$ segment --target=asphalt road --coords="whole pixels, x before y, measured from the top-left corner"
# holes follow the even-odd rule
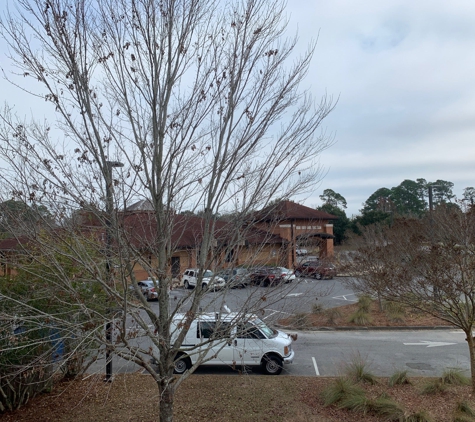
[[[338,376],[347,364],[360,360],[366,363],[368,370],[378,376],[389,376],[397,370],[407,370],[411,376],[439,376],[446,368],[459,368],[469,372],[469,356],[464,334],[458,330],[367,330],[298,332],[298,340],[294,343],[295,357],[294,363],[285,367],[283,374],[298,376]],[[264,303],[265,318],[270,322],[296,312],[310,312],[314,303],[321,303],[327,308],[357,301],[355,294],[344,286],[341,279],[331,280],[300,280],[300,282],[281,286],[275,289],[268,289],[261,287],[251,287],[233,290],[227,293],[225,300],[226,304],[231,310],[240,309],[244,306],[252,307],[252,301],[267,297]],[[115,357],[113,364],[114,372],[140,372],[140,368]],[[197,370],[197,374],[236,374],[231,368],[224,367],[202,367]],[[223,304],[218,295],[210,291],[203,306],[213,309],[217,309]],[[171,301],[176,303],[191,292],[181,289],[172,292]],[[104,361],[99,361],[90,368],[90,372],[104,372]],[[251,373],[259,373],[256,368],[248,370]],[[152,307],[157,307],[158,312],[158,305],[152,303]],[[141,339],[145,344],[148,339]],[[186,300],[183,306],[187,306]]]

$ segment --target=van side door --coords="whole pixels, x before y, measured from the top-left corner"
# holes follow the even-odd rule
[[[205,321],[198,321],[198,337],[200,338],[200,342],[205,344],[200,348],[201,352],[205,352],[204,359],[209,361],[203,363],[209,365],[221,365],[223,364],[232,365],[234,356],[234,348],[231,339],[231,324],[227,322],[217,321]]]
[[[237,365],[255,365],[260,363],[266,338],[264,334],[260,331],[258,327],[251,322],[247,321],[248,322],[242,322],[237,325],[236,336],[234,343],[234,360]]]

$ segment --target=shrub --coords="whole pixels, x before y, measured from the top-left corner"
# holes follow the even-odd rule
[[[421,411],[410,415],[406,417],[405,422],[432,422],[434,419],[425,411]]]
[[[379,415],[384,416],[384,419],[390,421],[398,421],[403,420],[404,414],[404,410],[401,405],[396,402],[392,399],[385,395],[379,397],[371,402],[370,406],[371,410]]]
[[[466,401],[462,401],[457,404],[456,412],[459,414],[461,414],[469,416],[475,416],[475,412]]]
[[[407,376],[407,371],[405,370],[399,370],[401,371],[397,371],[389,378],[388,383],[390,387],[397,385],[411,384]]]
[[[343,397],[340,401],[338,405],[339,408],[349,410],[356,412],[360,412],[365,414],[371,410],[371,404],[370,400],[366,397],[364,393],[360,394],[350,394]]]
[[[441,378],[441,382],[444,384],[449,385],[470,385],[471,381],[469,378],[464,375],[462,370],[460,369],[455,368],[451,368],[446,370],[445,370]]]
[[[357,386],[352,382],[348,378],[340,377],[323,390],[322,395],[323,400],[325,406],[327,406],[340,402],[341,400],[350,396],[364,396],[364,390]]]
[[[444,384],[440,378],[437,378],[437,379],[429,381],[423,387],[421,391],[421,394],[427,395],[431,394],[435,394],[443,392],[447,389],[446,384]]]
[[[337,308],[333,308],[331,309],[327,309],[325,312],[326,317],[327,315],[327,323],[330,325],[334,325],[339,318],[341,318],[341,313]]]
[[[371,319],[370,314],[362,309],[359,309],[351,315],[350,316],[348,322],[353,323],[357,325],[367,325],[371,323]]]
[[[356,383],[361,382],[365,382],[371,384],[377,384],[377,377],[373,374],[367,370],[367,364],[362,360],[360,356],[358,356],[349,363],[347,363],[345,369],[345,373],[348,378]]]
[[[388,319],[389,320],[395,322],[403,322],[404,320],[405,313],[405,309],[403,305],[397,302],[391,301],[386,301],[384,302],[383,303],[383,309]]]
[[[358,301],[357,306],[358,304],[358,309],[365,313],[367,313],[370,311],[370,307],[373,301],[373,299],[368,295],[363,295],[358,297]]]

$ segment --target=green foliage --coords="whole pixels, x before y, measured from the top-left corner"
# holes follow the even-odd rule
[[[443,383],[441,379],[437,378],[438,379],[428,381],[422,388],[421,393],[421,394],[425,395],[429,395],[441,393],[447,390],[447,385]]]
[[[328,205],[339,208],[339,207],[343,208],[347,208],[347,202],[345,198],[340,194],[336,192],[331,189],[324,189],[323,194],[319,196],[321,200],[325,202],[325,205]]]
[[[463,374],[463,370],[456,368],[451,368],[444,371],[440,380],[443,384],[450,385],[470,385],[471,381],[468,377]]]
[[[371,305],[373,301],[373,299],[368,295],[362,295],[358,297],[358,301],[357,303],[358,309],[364,312],[369,312],[370,310]]]
[[[458,402],[455,412],[453,420],[453,422],[473,422],[475,419],[475,412],[466,401]]]
[[[379,415],[384,416],[384,420],[391,421],[399,421],[403,420],[404,416],[404,410],[401,405],[385,395],[384,395],[377,398],[370,403],[371,410]]]
[[[365,414],[371,410],[371,401],[367,398],[365,394],[352,394],[346,395],[339,401],[338,406],[340,409],[344,409]]]
[[[412,414],[408,416],[405,418],[405,422],[433,422],[434,420],[431,415],[427,412],[423,410]]]
[[[327,318],[327,323],[330,325],[335,325],[337,321],[337,320],[341,318],[341,312],[336,308],[331,308],[324,311]]]
[[[349,316],[348,322],[356,324],[356,325],[363,326],[367,325],[371,323],[371,317],[369,313],[361,309],[359,309]]]
[[[332,405],[338,403],[345,398],[349,397],[362,396],[364,397],[365,394],[363,389],[357,386],[351,381],[348,379],[343,377],[339,377],[322,391],[322,397],[325,406]]]
[[[384,301],[383,304],[383,309],[387,317],[390,321],[397,322],[404,322],[405,310],[404,306],[400,303],[392,301]]]
[[[408,379],[407,372],[406,370],[399,370],[401,371],[397,371],[389,378],[388,383],[391,387],[396,385],[400,385],[411,384],[410,380]]]
[[[457,404],[456,412],[459,413],[461,413],[470,416],[475,416],[475,412],[466,401],[462,401]]]
[[[347,378],[356,383],[362,382],[372,384],[372,385],[377,383],[377,377],[373,374],[367,370],[367,365],[360,356],[357,356],[345,365],[344,372]]]

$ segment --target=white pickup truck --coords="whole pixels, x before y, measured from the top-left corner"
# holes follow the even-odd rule
[[[226,284],[224,279],[215,275],[212,271],[208,270],[203,271],[203,275],[201,281],[202,288],[205,289],[209,288],[212,289],[219,289],[225,287]],[[199,275],[199,269],[187,269],[184,273],[182,280],[184,285],[185,289],[188,289],[196,287],[198,281]]]

